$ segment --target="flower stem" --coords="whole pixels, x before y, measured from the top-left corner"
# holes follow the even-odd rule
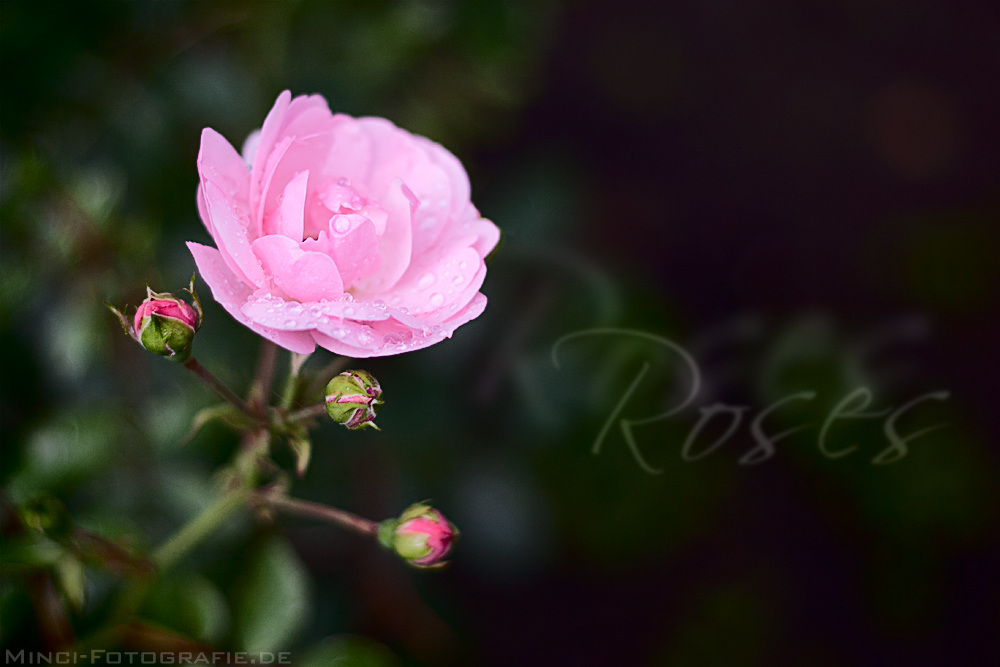
[[[260,418],[257,414],[249,408],[245,401],[239,397],[227,387],[216,377],[206,369],[192,356],[182,364],[201,379],[206,385],[214,390],[217,394],[242,412],[255,419]]]
[[[319,404],[306,407],[288,414],[286,420],[291,423],[301,421],[315,416],[319,416],[326,413],[326,408],[325,404]]]
[[[379,523],[342,510],[314,502],[270,494],[257,494],[257,498],[262,502],[287,513],[331,522],[366,536],[377,537]]]
[[[168,570],[201,541],[218,527],[226,518],[245,504],[250,495],[248,490],[243,488],[223,494],[158,548],[153,555],[152,559],[161,573]]]
[[[255,376],[247,397],[247,404],[263,416],[268,403],[273,381],[274,369],[277,351],[277,346],[272,342],[262,338]]]

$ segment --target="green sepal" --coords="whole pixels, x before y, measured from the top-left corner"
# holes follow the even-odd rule
[[[104,301],[105,306],[117,317],[123,329],[128,336],[137,342],[140,342],[136,334],[133,330],[132,325],[126,314],[121,311],[108,301]]]
[[[381,545],[387,549],[394,550],[394,545],[395,531],[401,521],[395,518],[391,518],[383,521],[378,525],[378,540]]]
[[[190,280],[189,287],[185,289],[191,296],[193,300],[193,307],[198,315],[196,323],[194,328],[196,333],[200,329],[203,322],[204,316],[202,305],[195,288],[195,284],[196,272],[193,272]]]
[[[143,347],[149,351],[179,363],[186,361],[190,356],[195,330],[191,326],[176,318],[166,317],[154,313],[144,318],[142,329],[138,333],[139,340]]]

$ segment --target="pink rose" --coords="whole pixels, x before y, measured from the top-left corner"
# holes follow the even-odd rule
[[[242,158],[222,136],[208,127],[203,131],[198,162],[200,185],[197,198],[200,215],[217,248],[188,242],[199,270],[218,302],[236,319],[260,335],[298,354],[312,352],[316,345],[355,358],[391,355],[426,347],[451,336],[456,328],[483,313],[487,298],[479,292],[487,270],[483,260],[500,239],[498,227],[481,217],[471,202],[468,178],[458,159],[438,144],[400,129],[387,120],[333,115],[321,95],[292,97],[287,90],[279,96],[260,130],[246,138]]]

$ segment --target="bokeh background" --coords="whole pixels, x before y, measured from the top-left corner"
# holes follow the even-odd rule
[[[463,529],[454,564],[446,573],[414,573],[372,544],[326,525],[287,519],[264,526],[245,515],[218,533],[153,592],[144,619],[224,650],[290,650],[297,665],[983,665],[1000,655],[1000,558],[997,439],[1000,201],[1000,6],[940,0],[692,2],[493,0],[374,2],[4,1],[0,7],[0,333],[2,412],[0,482],[11,503],[57,497],[77,525],[140,549],[159,542],[210,501],[214,472],[237,447],[238,435],[217,424],[186,438],[192,416],[214,399],[181,369],[129,342],[100,302],[139,303],[147,280],[158,290],[179,290],[194,267],[182,241],[208,241],[194,203],[199,132],[210,125],[236,145],[261,122],[279,92],[322,93],[337,112],[382,116],[448,146],[468,166],[476,206],[504,230],[505,242],[484,283],[490,307],[450,341],[416,353],[364,363],[387,391],[380,433],[349,433],[328,424],[316,435],[314,462],[293,493],[380,519],[429,496]],[[554,367],[551,346],[564,334],[595,327],[629,328],[671,338],[696,356],[706,380],[696,403],[666,420],[634,427],[644,471],[614,422],[597,456],[593,441],[645,362],[651,365],[620,416],[640,420],[676,404],[689,382],[675,355],[632,336],[595,336],[566,342]],[[874,411],[944,390],[951,398],[924,402],[898,421],[899,433],[948,424],[911,442],[907,456],[887,466],[871,463],[887,447],[882,418],[837,422],[830,448],[858,447],[848,456],[830,459],[817,450],[818,426],[836,403],[860,385],[872,388]],[[212,303],[195,347],[199,360],[240,391],[252,376],[259,341]],[[23,568],[4,563],[0,635],[5,648],[41,649]],[[683,460],[683,445],[702,408],[718,402],[749,407],[737,434],[702,459]],[[789,404],[764,422],[770,434],[808,423],[756,466],[739,463],[754,446],[748,422],[775,400],[812,390],[816,400]],[[73,629],[83,636],[98,623],[120,578],[94,567]],[[705,451],[726,428],[719,420],[687,451]]]

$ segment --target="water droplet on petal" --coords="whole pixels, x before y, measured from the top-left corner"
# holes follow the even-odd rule
[[[403,313],[405,314],[409,313],[408,309],[405,307],[400,307],[398,310]],[[396,302],[400,301],[398,300],[400,299],[396,299]]]
[[[457,275],[452,280],[453,284],[457,285],[461,284],[464,280],[464,277],[461,275]]]
[[[285,326],[289,327],[293,327],[297,326],[297,321],[293,319],[286,320],[285,325]]]
[[[429,302],[432,306],[437,307],[441,306],[444,301],[444,295],[440,293],[435,293],[431,295]]]
[[[436,280],[436,276],[432,273],[428,272],[423,275],[419,280],[417,284],[418,290],[424,290],[431,286]]]
[[[380,299],[373,302],[373,305],[377,308],[381,309],[385,309],[386,307],[386,303],[382,300]]]
[[[467,262],[465,261],[461,261],[459,265],[460,270],[461,269],[465,269],[467,266]]]
[[[334,230],[339,233],[345,233],[349,231],[351,226],[349,219],[345,216],[335,216],[334,221]]]
[[[350,186],[350,181],[347,177],[342,177],[337,180],[337,184],[343,187],[347,187]]]
[[[353,307],[348,307],[344,309],[344,315],[349,317],[355,314],[355,310]]]

